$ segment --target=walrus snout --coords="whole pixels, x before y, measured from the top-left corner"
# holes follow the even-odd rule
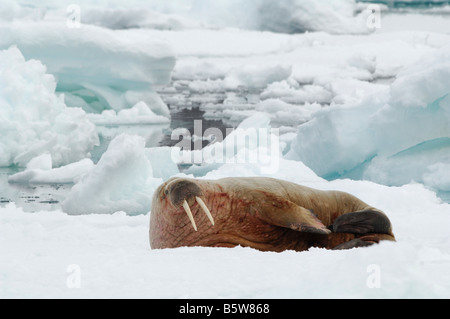
[[[186,180],[177,180],[167,185],[164,191],[164,193],[169,199],[172,204],[176,207],[183,207],[190,220],[195,231],[197,231],[197,228],[190,206],[197,202],[209,219],[214,227],[214,220],[209,209],[201,198],[203,195],[202,191],[198,185],[193,182]]]
[[[175,182],[168,185],[165,190],[165,194],[170,200],[172,204],[176,207],[181,207],[184,201],[188,201],[188,203],[192,205],[195,200],[195,197],[199,197],[202,196],[202,192],[199,186],[192,182],[185,180],[181,180]]]

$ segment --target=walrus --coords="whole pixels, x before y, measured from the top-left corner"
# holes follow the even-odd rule
[[[323,191],[276,179],[260,177],[248,178],[227,178],[216,180],[203,180],[187,178],[172,178],[158,187],[153,196],[150,221],[149,237],[151,248],[156,249],[199,246],[204,247],[234,247],[238,246],[249,247],[262,251],[281,252],[287,250],[304,251],[314,247],[330,249],[347,249],[368,246],[383,240],[395,241],[391,223],[385,213],[365,203],[351,194],[338,191]]]

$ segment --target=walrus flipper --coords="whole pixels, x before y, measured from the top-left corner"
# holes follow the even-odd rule
[[[332,228],[333,232],[344,233],[350,233],[354,234],[361,235],[372,233],[385,234],[392,234],[392,227],[390,222],[387,216],[383,213],[379,211],[373,210],[366,210],[344,214],[338,217],[334,222]]]
[[[295,231],[322,234],[326,235],[332,232],[316,217],[316,216],[313,212],[290,201],[285,199],[279,199],[275,201],[263,202],[261,204],[256,211],[256,216],[265,222],[271,224],[282,227],[289,228]]]
[[[333,233],[347,233],[354,234],[359,237],[333,247],[334,250],[341,250],[369,246],[373,244],[378,243],[381,241],[395,241],[395,238],[392,232],[392,226],[387,216],[380,211],[370,209],[349,213],[342,215],[336,219],[332,226]]]

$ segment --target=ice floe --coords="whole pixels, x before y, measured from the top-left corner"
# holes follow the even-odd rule
[[[51,154],[52,164],[56,167],[78,161],[88,156],[93,147],[98,144],[98,136],[95,130],[95,126],[88,120],[85,112],[80,108],[71,108],[66,106],[62,96],[55,93],[57,83],[55,79],[41,62],[36,60],[26,60],[18,48],[13,47],[9,49],[0,51],[0,155],[0,166],[9,166],[13,164],[25,167],[30,160],[44,153]]]

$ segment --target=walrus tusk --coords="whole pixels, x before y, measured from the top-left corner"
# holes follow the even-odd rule
[[[214,226],[215,224],[213,217],[211,214],[211,213],[208,208],[204,202],[200,197],[196,196],[196,200],[197,202],[201,207],[209,219],[212,225]]]
[[[186,200],[184,200],[183,205],[184,208],[190,220],[195,231],[197,231],[197,227],[194,220],[192,213],[188,204]]]

